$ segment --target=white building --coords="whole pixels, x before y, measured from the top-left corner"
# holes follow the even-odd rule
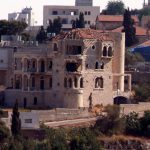
[[[11,21],[15,20],[18,21],[23,21],[27,23],[29,27],[30,26],[33,26],[34,25],[34,21],[32,9],[31,7],[29,8],[25,7],[27,8],[25,8],[20,12],[9,13],[8,16],[8,20]]]
[[[72,21],[75,20],[77,19],[75,18],[79,18],[79,15],[81,12],[84,13],[85,25],[86,27],[90,27],[90,25],[95,25],[96,17],[99,16],[100,12],[100,7],[98,6],[93,6],[93,0],[76,0],[75,4],[77,5],[75,6],[52,6],[50,5],[44,6],[43,11],[43,24],[45,28],[48,26],[49,20],[53,21],[55,18],[60,17],[62,20],[62,28],[63,30],[67,30],[72,28]]]

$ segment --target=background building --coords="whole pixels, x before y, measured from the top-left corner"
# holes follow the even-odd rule
[[[25,8],[20,12],[9,13],[8,16],[8,20],[10,21],[14,20],[19,21],[23,21],[27,23],[29,27],[30,26],[33,26],[34,24],[34,19],[32,10],[31,6],[30,8],[25,7],[27,8]]]
[[[100,7],[98,6],[93,6],[93,0],[86,0],[82,1],[80,0],[76,0],[76,6],[44,6],[43,11],[43,24],[45,28],[48,26],[49,20],[53,21],[56,18],[60,17],[62,21],[62,29],[64,30],[68,30],[72,29],[72,22],[78,18],[79,18],[79,15],[81,12],[84,13],[85,25],[85,27],[90,27],[91,25],[95,25],[95,22],[96,18],[100,13]]]

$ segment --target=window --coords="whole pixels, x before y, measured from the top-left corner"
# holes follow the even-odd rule
[[[74,16],[75,14],[76,13],[72,11],[70,14],[72,15],[70,16]]]
[[[49,80],[49,88],[52,88],[52,77],[50,77]]]
[[[103,56],[107,56],[107,47],[105,45],[103,48]]]
[[[36,105],[37,105],[37,97],[34,97],[34,101],[33,104]]]
[[[91,15],[91,13],[92,12],[88,11],[88,15]]]
[[[83,88],[83,78],[81,78],[80,81],[80,88]]]
[[[48,61],[48,70],[51,70],[52,69],[52,65],[53,65],[52,61]]]
[[[113,55],[112,47],[110,46],[109,45],[108,52],[108,57],[112,57]]]
[[[95,64],[95,69],[99,69],[99,65],[97,61]]]
[[[1,63],[5,62],[1,59],[0,62]]]
[[[56,43],[54,43],[54,51],[58,51],[58,47]]]
[[[101,62],[100,69],[104,69],[104,62]]]
[[[85,24],[87,24],[87,21],[85,21]]]
[[[25,123],[32,123],[32,119],[25,119]]]
[[[43,90],[44,90],[44,85],[45,87],[44,82],[44,77],[41,77],[40,80],[40,89]]]
[[[35,77],[32,77],[32,88],[35,88]]]
[[[57,11],[53,11],[52,13],[53,15],[57,15],[59,13]]]
[[[69,88],[72,88],[72,79],[70,78],[68,82]]]
[[[93,45],[92,47],[93,51],[95,49],[95,45]]]
[[[85,15],[87,15],[87,11],[85,11]]]
[[[77,88],[78,86],[78,82],[77,84],[78,81],[76,77],[74,79],[74,87]]]
[[[90,25],[90,21],[88,21],[89,26]]]
[[[67,78],[65,78],[64,81],[64,87],[67,88]]]
[[[103,78],[101,77],[99,77],[95,79],[95,88],[103,88]]]
[[[27,101],[26,96],[23,101],[24,103],[24,108],[28,107],[27,106]]]

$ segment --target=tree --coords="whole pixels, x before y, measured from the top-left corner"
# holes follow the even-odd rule
[[[37,34],[36,39],[39,43],[42,43],[46,41],[47,37],[47,35],[43,26],[41,26]]]
[[[125,6],[123,2],[120,0],[118,1],[109,1],[105,10],[102,11],[102,14],[109,15],[122,15],[123,14],[125,10]]]
[[[22,33],[27,26],[28,25],[24,22],[16,21],[12,21],[0,20],[0,35],[16,35]]]
[[[18,110],[18,102],[17,99],[13,108],[12,118],[11,131],[13,136],[16,136],[21,134],[21,121],[19,117],[20,114]]]
[[[139,11],[139,17],[138,15],[140,22],[142,18],[144,16],[149,16],[150,14],[150,8],[144,8]]]
[[[126,9],[124,15],[123,25],[124,27],[122,31],[123,32],[125,32],[125,38],[126,36],[125,43],[127,47],[129,47],[133,45],[137,42],[136,35],[136,30],[134,26],[133,27],[134,23],[134,22],[132,18],[131,19],[131,14],[129,10],[130,9]]]
[[[144,114],[144,116],[140,118],[141,127],[142,129],[142,133],[146,136],[150,137],[150,111],[145,111]]]
[[[72,25],[73,30],[74,29],[77,28],[85,28],[84,14],[81,12],[79,16],[79,20],[78,18],[75,20],[73,20]]]
[[[53,23],[50,19],[49,22],[49,24],[47,28],[47,33],[51,33],[49,34],[55,33],[56,35],[60,33],[62,25],[62,22],[60,17],[59,17],[55,19],[54,18]]]

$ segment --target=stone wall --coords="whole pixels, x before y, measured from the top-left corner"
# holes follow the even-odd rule
[[[82,118],[91,117],[91,114],[87,111],[89,110],[85,108],[79,109],[62,109],[64,108],[59,109],[57,108],[58,109],[47,110],[43,111],[45,110],[39,111],[41,110],[36,111],[36,110],[31,111],[32,113],[36,113],[39,117],[39,121],[41,122],[56,121],[69,120]]]
[[[132,112],[140,113],[139,114],[139,116],[142,116],[144,112],[144,111],[149,110],[150,110],[150,102],[142,102],[138,104],[121,104],[120,106],[121,110],[121,114],[127,115],[128,114]]]

